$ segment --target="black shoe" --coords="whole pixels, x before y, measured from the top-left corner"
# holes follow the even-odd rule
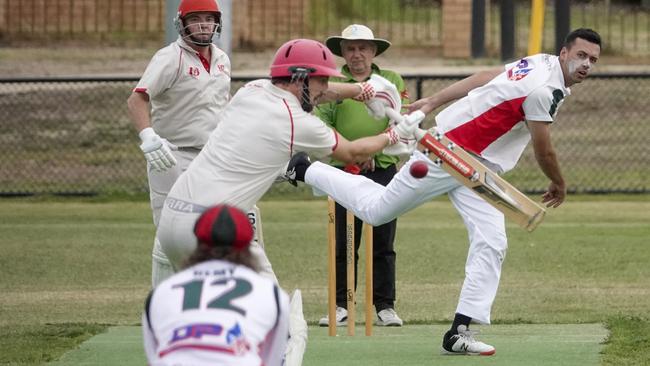
[[[289,183],[296,187],[297,187],[298,181],[304,182],[304,178],[306,170],[310,166],[311,162],[309,157],[307,153],[303,152],[299,152],[293,155],[288,164],[284,177]]]

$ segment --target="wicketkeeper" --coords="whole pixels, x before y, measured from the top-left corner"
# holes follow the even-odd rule
[[[253,238],[253,229],[245,213],[231,206],[217,205],[204,212],[196,222],[193,232],[198,242],[198,246],[186,263],[184,270],[167,279],[151,292],[147,300],[142,318],[142,326],[145,352],[149,365],[270,365],[281,366],[285,352],[289,331],[290,304],[288,295],[273,281],[257,274],[257,264],[250,250],[250,244]],[[302,332],[292,334],[292,338],[299,338],[303,340],[299,355],[301,360],[307,328],[303,320]],[[292,301],[292,305],[300,303],[300,292]]]

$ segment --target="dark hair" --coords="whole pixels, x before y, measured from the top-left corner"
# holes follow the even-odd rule
[[[273,85],[280,84],[290,84],[292,78],[289,76],[284,76],[282,77],[273,77],[272,76],[271,81]]]
[[[187,268],[199,263],[215,259],[219,259],[246,266],[259,273],[259,266],[257,261],[250,251],[250,247],[246,247],[245,249],[239,251],[235,251],[231,248],[221,247],[210,247],[199,244],[195,250],[183,264],[183,269]]]
[[[573,31],[566,36],[564,43],[564,47],[569,48],[572,46],[576,39],[576,38],[580,38],[592,43],[596,44],[602,48],[601,39],[600,35],[595,31],[591,29],[587,28],[580,28]]]

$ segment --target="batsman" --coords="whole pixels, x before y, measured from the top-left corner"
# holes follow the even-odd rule
[[[416,114],[429,113],[445,103],[458,99],[436,116],[436,132],[476,157],[478,161],[496,173],[503,173],[513,169],[527,144],[531,141],[537,163],[550,182],[541,200],[549,207],[557,207],[564,202],[567,188],[556,154],[551,142],[550,127],[561,104],[570,93],[569,87],[583,81],[592,71],[601,51],[601,38],[594,30],[581,28],[568,34],[558,56],[544,54],[532,55],[506,65],[503,69],[479,72],[444,89],[432,96],[413,103],[409,108],[413,113],[403,121],[417,121]],[[441,353],[456,355],[493,355],[496,351],[493,346],[477,340],[469,328],[471,323],[489,324],[492,306],[495,299],[507,248],[504,214],[421,152],[413,151],[408,162],[385,187],[366,178],[349,174],[319,162],[310,164],[307,159],[295,160],[289,168],[296,172],[297,178],[329,195],[364,221],[373,225],[381,225],[445,192],[464,221],[469,237],[469,249],[465,267],[465,278],[451,327],[443,336]],[[426,176],[417,178],[409,173],[411,164],[423,162],[429,167]],[[395,150],[401,143],[389,149]]]

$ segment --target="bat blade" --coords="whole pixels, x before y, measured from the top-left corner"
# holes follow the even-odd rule
[[[472,155],[449,140],[444,135],[434,132],[426,132],[421,130],[417,133],[421,143],[429,152],[429,159],[438,162],[440,167],[453,176],[461,183],[474,191],[487,202],[500,211],[509,219],[531,233],[542,221],[545,215],[545,209],[488,168]]]

